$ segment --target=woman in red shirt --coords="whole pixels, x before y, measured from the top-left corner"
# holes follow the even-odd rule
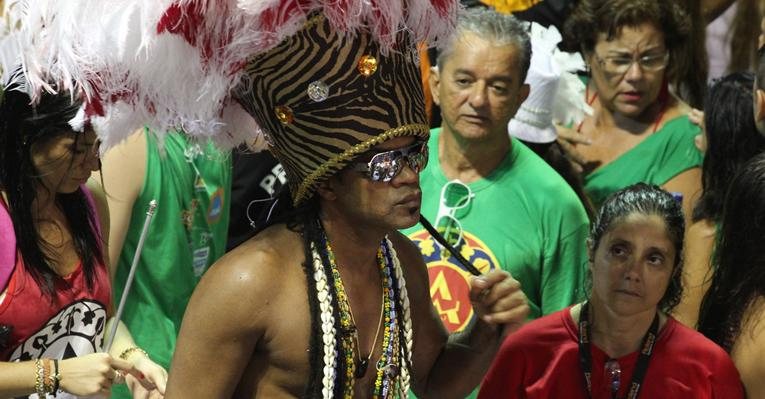
[[[699,333],[686,327],[667,314],[678,302],[682,293],[682,258],[684,223],[680,202],[658,187],[639,183],[616,192],[606,200],[592,226],[589,242],[589,271],[591,287],[588,299],[582,303],[533,321],[506,338],[482,385],[479,398],[691,398],[743,398],[743,388],[734,364],[722,349]]]
[[[44,93],[34,104],[26,92],[23,74],[18,70],[5,88],[0,105],[0,246],[0,397],[14,397],[36,393],[40,397],[68,398],[99,394],[108,396],[112,384],[125,377],[135,397],[161,397],[166,379],[166,372],[153,362],[135,345],[124,327],[119,329],[110,353],[100,353],[111,307],[111,289],[104,246],[108,225],[106,205],[102,190],[92,191],[84,185],[93,171],[99,168],[98,141],[92,127],[80,117],[81,102],[72,99],[69,93]]]

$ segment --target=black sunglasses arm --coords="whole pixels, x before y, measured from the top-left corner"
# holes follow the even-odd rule
[[[452,247],[440,233],[434,228],[430,222],[426,220],[424,216],[420,215],[420,222],[436,241],[448,250],[454,258],[458,260],[470,273],[476,276],[480,276],[482,273],[471,263],[459,253],[456,249]]]

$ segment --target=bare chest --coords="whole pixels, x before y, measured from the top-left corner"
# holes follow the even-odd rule
[[[237,397],[253,397],[283,398],[303,397],[311,378],[322,371],[325,361],[323,350],[320,309],[322,305],[315,291],[308,291],[305,273],[290,273],[289,279],[299,280],[300,284],[289,284],[273,302],[273,310],[267,330],[255,349],[251,360],[245,369],[237,391]],[[356,365],[363,361],[367,363],[366,373],[354,379],[354,399],[371,397],[378,370],[376,364],[382,353],[382,343],[384,324],[380,319],[382,300],[382,289],[379,282],[369,281],[354,281],[349,278],[344,285],[345,292],[350,301],[358,335],[358,346],[360,350],[351,355]],[[336,328],[333,344],[340,345],[343,338],[350,338],[356,346],[351,332]],[[336,361],[344,361],[343,356],[338,356]],[[321,384],[320,378],[316,383]]]

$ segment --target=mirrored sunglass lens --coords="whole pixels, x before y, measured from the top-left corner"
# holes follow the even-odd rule
[[[427,158],[423,154],[419,153],[414,153],[416,154],[411,154],[407,157],[410,168],[415,172],[420,173],[425,167],[427,162]]]
[[[385,181],[389,181],[391,180],[401,171],[402,167],[401,168],[402,163],[400,158],[396,158],[396,159],[391,160],[387,169],[387,175]]]

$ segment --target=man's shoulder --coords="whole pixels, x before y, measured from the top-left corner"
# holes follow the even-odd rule
[[[214,284],[223,285],[232,288],[242,285],[260,285],[265,282],[281,281],[280,285],[288,281],[288,273],[302,271],[300,267],[304,260],[303,244],[299,234],[289,229],[284,225],[276,225],[268,228],[254,236],[220,258],[205,275],[203,279],[213,280]],[[266,286],[273,285],[267,282]]]

